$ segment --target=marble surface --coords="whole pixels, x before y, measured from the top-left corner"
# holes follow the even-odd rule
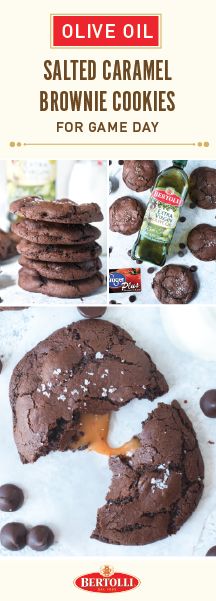
[[[187,237],[190,230],[200,223],[207,223],[216,226],[216,210],[205,210],[197,207],[193,209],[190,208],[190,201],[188,197],[181,211],[181,216],[186,216],[186,221],[182,223],[178,222],[170,248],[166,264],[176,264],[188,266],[196,265],[198,269],[195,275],[198,286],[198,291],[195,297],[190,304],[207,304],[212,303],[216,304],[216,261],[204,262],[196,259],[188,249],[184,257],[178,257],[179,243],[186,243]],[[109,268],[112,269],[130,267],[141,267],[142,279],[142,292],[136,294],[136,304],[149,304],[160,305],[152,289],[152,285],[153,277],[160,267],[155,267],[155,271],[152,275],[146,271],[151,264],[146,262],[141,265],[137,265],[127,254],[132,247],[137,238],[137,234],[126,236],[109,230],[108,237],[108,245],[113,248],[109,258]],[[109,206],[119,197],[127,195],[140,199],[146,205],[150,195],[150,190],[141,193],[137,193],[127,187],[122,180],[122,168],[117,161],[113,161],[109,169],[111,175],[117,178],[119,185],[118,189],[109,195]],[[188,175],[199,166],[210,166],[216,168],[216,161],[188,161],[186,171]],[[123,293],[113,293],[109,295],[110,299],[128,305],[130,293]],[[160,171],[171,165],[171,161],[162,160],[164,161],[157,161],[159,171]]]
[[[114,307],[110,306],[105,316],[109,320],[127,329],[141,347],[151,354],[159,369],[164,373],[169,385],[169,392],[158,400],[167,402],[177,399],[193,422],[205,463],[205,486],[203,496],[195,512],[178,533],[162,541],[143,547],[128,547],[108,545],[89,539],[95,524],[97,508],[103,504],[110,480],[107,458],[88,451],[73,453],[69,451],[64,453],[55,452],[39,459],[34,465],[21,465],[13,439],[11,412],[8,395],[8,385],[13,368],[26,352],[56,329],[80,318],[76,308],[65,306],[64,311],[59,307],[33,307],[20,311],[0,311],[0,353],[3,363],[3,369],[0,378],[0,483],[12,482],[23,487],[25,494],[25,505],[12,515],[0,512],[0,528],[8,521],[24,521],[28,527],[41,523],[47,524],[55,531],[56,541],[53,547],[43,553],[43,557],[66,556],[96,556],[101,557],[126,556],[203,556],[211,545],[216,544],[216,420],[205,417],[199,407],[199,399],[206,389],[215,387],[215,362],[203,361],[194,354],[180,351],[167,336],[163,326],[163,306],[159,312],[156,307]],[[111,444],[117,446],[140,431],[142,422],[150,411],[156,407],[158,401],[152,403],[145,399],[141,400],[135,399],[113,416],[111,423],[110,440]],[[15,557],[38,556],[35,552],[26,547]],[[7,556],[11,553],[0,546],[0,556]],[[182,319],[182,328],[186,327]],[[188,403],[184,404],[186,398]]]

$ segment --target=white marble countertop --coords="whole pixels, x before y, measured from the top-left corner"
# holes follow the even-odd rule
[[[205,210],[197,207],[193,209],[190,208],[190,200],[188,197],[181,211],[181,216],[186,216],[186,221],[182,223],[178,222],[170,248],[166,264],[176,264],[188,266],[196,265],[198,269],[195,274],[198,285],[198,292],[190,304],[207,304],[212,303],[216,304],[216,261],[205,262],[195,258],[186,246],[187,253],[182,257],[178,257],[179,245],[180,241],[186,244],[187,236],[191,229],[200,223],[207,223],[216,226],[216,210]],[[155,273],[161,268],[155,266],[155,271],[152,275],[146,271],[152,264],[145,262],[140,266],[128,256],[128,252],[132,247],[137,237],[137,233],[129,236],[126,236],[109,230],[108,237],[108,243],[112,250],[109,259],[109,268],[112,269],[130,267],[140,267],[142,276],[142,292],[136,294],[136,304],[151,304],[160,305],[152,289],[152,283]],[[117,190],[109,195],[109,204],[111,205],[117,198],[127,195],[140,199],[147,205],[150,194],[150,190],[141,193],[137,193],[129,189],[124,183],[122,179],[122,168],[117,161],[113,161],[110,167],[110,175],[115,175],[119,182],[119,186]],[[216,161],[189,161],[185,170],[188,175],[197,167],[207,165],[216,168]],[[113,300],[128,305],[130,293],[111,293],[108,297]],[[160,171],[171,165],[171,161],[164,161],[157,161],[159,170]]]
[[[204,391],[215,386],[215,362],[203,361],[191,354],[177,349],[167,337],[162,324],[163,306],[159,312],[156,307],[131,307],[108,307],[106,318],[127,329],[141,347],[148,351],[168,381],[170,391],[158,401],[168,402],[177,399],[193,422],[205,463],[205,486],[203,496],[195,512],[178,533],[162,541],[143,547],[126,547],[109,545],[89,539],[95,525],[97,508],[102,505],[109,485],[111,475],[109,470],[107,458],[92,452],[55,452],[41,458],[35,464],[21,465],[12,435],[12,419],[8,396],[8,385],[13,368],[26,352],[56,329],[80,318],[76,308],[65,306],[64,311],[59,307],[34,307],[20,311],[0,311],[0,355],[4,364],[0,378],[0,484],[11,482],[21,486],[25,493],[25,503],[16,513],[10,514],[0,512],[0,528],[8,521],[23,521],[28,527],[41,523],[47,524],[55,531],[56,543],[50,549],[43,553],[43,557],[60,556],[96,556],[100,557],[127,556],[204,556],[209,547],[216,544],[216,421],[205,417],[199,407],[199,400]],[[112,417],[110,440],[112,445],[118,445],[140,431],[142,422],[150,411],[156,407],[157,401],[134,400]],[[17,557],[33,556],[38,557],[37,553],[26,547],[15,556]],[[11,553],[0,546],[0,556],[7,556]],[[214,444],[209,444],[210,439]],[[186,398],[188,403],[184,404]]]

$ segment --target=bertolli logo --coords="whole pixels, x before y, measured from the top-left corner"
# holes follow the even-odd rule
[[[133,589],[140,585],[139,579],[129,574],[124,573],[120,572],[115,572],[114,568],[108,565],[103,565],[105,566],[101,567],[99,572],[94,572],[80,576],[74,580],[74,585],[79,588],[90,592],[101,593],[115,593],[128,591]]]

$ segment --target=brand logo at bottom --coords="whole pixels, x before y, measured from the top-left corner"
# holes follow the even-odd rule
[[[106,565],[101,568],[99,572],[94,572],[80,576],[74,580],[74,585],[80,589],[92,592],[101,593],[115,593],[127,591],[131,590],[137,587],[140,583],[139,579],[131,575],[120,572],[116,572],[111,566]]]

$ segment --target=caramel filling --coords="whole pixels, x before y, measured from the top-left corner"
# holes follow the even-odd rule
[[[136,437],[132,437],[131,440],[119,447],[111,448],[107,440],[109,431],[110,414],[99,415],[97,414],[82,414],[80,421],[80,430],[82,433],[78,441],[72,443],[71,448],[73,449],[77,449],[81,446],[88,446],[88,449],[105,455],[126,455],[127,453],[135,451],[140,445],[139,439]]]

